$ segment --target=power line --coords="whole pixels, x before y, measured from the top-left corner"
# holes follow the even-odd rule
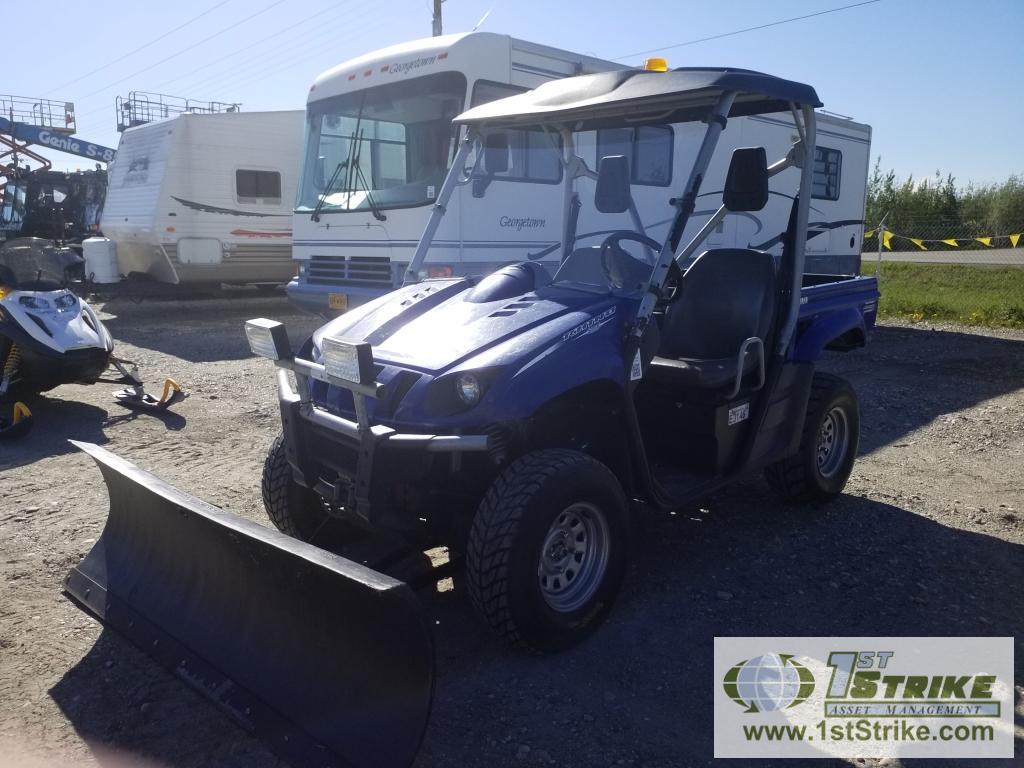
[[[714,35],[660,47],[636,52],[616,57],[612,60],[616,61],[650,53],[655,53],[663,51],[710,41],[777,26],[797,21],[825,15],[853,8],[874,4],[882,0],[866,0],[856,3],[772,22],[724,33]]]
[[[350,40],[352,36],[340,36],[329,27],[302,38],[303,49],[301,57],[289,56],[290,64],[282,66],[278,60],[259,62],[267,65],[266,72],[262,72],[263,67],[247,68],[248,62],[257,62],[261,59],[275,59],[274,52],[296,48],[296,41],[285,41],[281,44],[266,48],[254,57],[248,57],[239,62],[231,69],[223,69],[213,74],[193,80],[176,89],[180,92],[197,93],[201,90],[208,92],[217,90],[224,94],[229,88],[220,86],[220,82],[235,87],[246,84],[278,69],[287,69],[294,65],[303,63],[311,55],[321,52],[320,47],[312,51],[308,43],[328,37],[324,50]],[[349,25],[375,13],[371,8],[360,14],[348,14],[344,19]],[[109,109],[106,104],[77,114],[79,121]],[[161,86],[174,81],[187,78],[199,70],[194,70],[177,78],[162,82]],[[223,57],[199,69],[211,69],[212,65],[228,57]],[[227,56],[243,52],[253,46],[246,46]],[[215,87],[210,87],[210,83],[218,83]],[[272,37],[280,36],[276,32]],[[238,82],[240,76],[245,79]],[[205,101],[197,97],[196,101]],[[221,96],[217,100],[221,100],[225,97]],[[226,97],[231,102],[231,97]]]
[[[271,39],[280,38],[283,34],[308,23],[331,11],[348,11],[344,5],[329,6],[303,19],[296,23],[272,33],[232,52],[206,63],[194,69],[152,86],[156,89],[161,88],[171,83],[177,82],[199,72],[207,71],[215,65],[262,44]]]
[[[223,0],[215,5],[181,24],[123,55],[100,66],[95,69],[57,87],[51,90],[51,94],[64,88],[79,82],[143,50],[211,13],[232,0]]]
[[[197,42],[170,55],[109,85],[89,93],[76,101],[82,101],[109,90],[114,87],[185,53],[196,48],[225,33],[263,14],[287,0],[276,0],[271,4],[256,12],[204,38]]]
[[[387,17],[374,13],[370,10],[365,15],[375,16],[376,22],[363,27],[347,37],[334,37],[317,45],[311,46],[304,49],[301,56],[295,57],[287,64],[282,65],[278,62],[271,62],[265,67],[258,67],[252,70],[223,73],[193,86],[190,90],[204,89],[208,91],[215,89],[220,92],[235,91],[270,74],[287,71],[297,66],[309,66],[314,58],[336,48],[338,44],[357,38],[368,30],[378,28],[387,22]],[[306,91],[302,91],[297,94],[304,103]],[[334,66],[342,62],[334,61]],[[218,83],[211,88],[210,83]],[[359,16],[352,19],[357,21]]]
[[[377,28],[387,21],[387,18],[374,13],[371,8],[362,13],[349,16],[346,21],[353,22],[360,21],[368,16],[378,17],[378,23],[373,23],[357,30],[350,30],[351,34],[338,37],[332,30],[324,31],[332,38],[319,45],[305,48],[300,56],[292,57],[289,63],[282,66],[279,62],[269,62],[265,72],[258,68],[254,71],[219,73],[211,78],[206,78],[183,90],[194,92],[201,88],[206,88],[205,84],[228,78],[222,86],[217,86],[218,90],[238,89],[269,74],[292,69],[297,66],[308,65],[309,60],[334,48],[341,44],[357,38],[368,30]],[[107,110],[108,106],[101,106],[77,115],[79,120]],[[324,33],[316,33],[310,40],[324,37]],[[304,91],[295,93],[304,99]],[[275,46],[271,51],[283,46]],[[240,75],[243,79],[237,80]]]

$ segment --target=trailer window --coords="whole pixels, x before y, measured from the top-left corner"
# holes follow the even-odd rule
[[[672,172],[674,137],[672,128],[667,126],[641,126],[634,128],[625,128],[603,129],[597,131],[597,159],[611,155],[622,155],[628,158],[630,162],[631,183],[639,185],[658,186],[669,186],[672,179]]]
[[[838,150],[819,146],[815,148],[812,198],[835,201],[839,199],[841,173],[842,153]]]
[[[519,86],[483,80],[478,80],[474,85],[471,101],[471,106],[473,107],[499,99],[525,92],[527,89]]]
[[[236,197],[239,203],[259,203],[277,205],[281,203],[282,196],[281,189],[281,173],[274,171],[240,169],[235,171],[236,183]]]

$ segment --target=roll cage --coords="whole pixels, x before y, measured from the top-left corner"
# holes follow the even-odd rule
[[[468,127],[405,276],[405,284],[415,282],[454,190],[472,181],[483,154],[484,138],[489,132],[511,129],[536,128],[562,136],[563,191],[562,230],[563,260],[571,249],[575,180],[596,175],[575,152],[573,132],[593,129],[702,121],[707,127],[682,191],[672,202],[676,212],[649,276],[630,334],[632,344],[638,346],[669,277],[671,264],[691,258],[728,212],[725,202],[684,246],[679,243],[694,211],[695,203],[720,136],[730,117],[791,111],[799,135],[787,154],[767,167],[769,177],[795,166],[801,171],[797,200],[781,271],[791,279],[786,291],[788,306],[777,337],[776,355],[785,355],[795,331],[799,309],[813,174],[813,157],[816,135],[815,108],[822,105],[812,87],[750,70],[681,68],[670,72],[627,70],[588,75],[547,83],[532,91],[472,108],[454,120]],[[635,224],[639,219],[633,207],[629,212]],[[466,167],[475,150],[475,162]]]

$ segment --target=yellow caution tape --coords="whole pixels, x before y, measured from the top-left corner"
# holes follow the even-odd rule
[[[863,240],[868,240],[876,236],[879,231],[883,232],[883,240],[882,245],[887,249],[892,250],[891,242],[894,238],[909,241],[922,250],[928,250],[926,243],[942,243],[954,247],[959,247],[977,242],[987,247],[993,247],[993,241],[1008,240],[1011,248],[1017,248],[1022,238],[1024,233],[1016,233],[1005,235],[999,235],[958,238],[917,238],[899,234],[888,230],[880,230],[873,229],[865,231]]]

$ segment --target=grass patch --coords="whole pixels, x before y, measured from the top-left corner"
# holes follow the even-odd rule
[[[883,261],[881,265],[879,316],[905,319],[913,322],[928,321],[944,321],[990,327],[1024,328],[1024,267],[945,264],[925,264]],[[864,262],[861,273],[868,275],[875,274],[875,263]]]

